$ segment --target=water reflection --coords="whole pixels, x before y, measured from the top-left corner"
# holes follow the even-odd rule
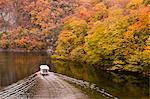
[[[30,75],[38,71],[39,69],[38,65],[39,66],[41,64],[47,63],[49,62],[48,57],[46,53],[20,53],[16,52],[18,53],[12,52],[0,52],[0,88],[3,87],[7,86]]]
[[[89,82],[94,83],[100,87],[105,89],[114,96],[116,96],[122,99],[135,99],[144,98],[148,98],[149,92],[149,83],[148,78],[138,77],[132,75],[128,75],[123,73],[124,74],[118,74],[110,72],[108,72],[92,68],[91,66],[81,64],[72,62],[61,61],[57,60],[53,60],[53,64],[55,65],[55,71],[58,73],[64,74],[74,78],[84,80]],[[93,95],[94,96],[95,96],[94,92]]]
[[[122,74],[118,74],[110,72],[106,72],[101,70],[95,69],[93,67],[86,65],[72,62],[68,61],[69,62],[65,61],[52,60],[53,64],[50,63],[50,59],[47,53],[22,53],[4,52],[0,52],[0,88],[3,87],[5,87],[22,79],[38,71],[39,69],[39,65],[41,64],[45,64],[45,63],[52,67],[50,68],[53,69],[54,69],[55,72],[67,75],[74,78],[84,80],[89,82],[94,83],[100,87],[98,88],[103,88],[114,96],[116,96],[122,99],[131,99],[148,98],[149,90],[149,83],[148,78],[138,77],[132,75]],[[102,99],[102,97],[98,96],[97,95],[94,91],[89,90],[89,92],[94,99]],[[52,68],[53,65],[55,68]],[[88,91],[87,89],[84,91]]]

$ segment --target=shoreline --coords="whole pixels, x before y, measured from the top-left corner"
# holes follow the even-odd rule
[[[47,52],[47,49],[43,50],[33,50],[21,49],[4,49],[0,48],[0,52]]]
[[[106,71],[107,72],[112,72],[120,74],[125,73],[123,74],[128,74],[140,76],[146,77],[150,77],[150,76],[149,72],[146,72],[134,71],[122,70],[118,69],[114,70],[110,70],[106,69],[93,66],[93,68],[94,68]],[[68,61],[75,62],[77,61],[70,60],[68,59],[56,58],[51,57],[52,60],[64,61]],[[87,64],[85,63],[84,63],[82,64]],[[81,63],[80,61],[79,63]],[[88,63],[87,65],[89,65]],[[92,66],[92,65],[91,64],[91,66]]]

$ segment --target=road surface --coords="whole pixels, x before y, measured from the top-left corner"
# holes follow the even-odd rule
[[[19,98],[27,99],[25,98],[36,99],[88,99],[88,96],[83,93],[83,92],[67,82],[62,79],[56,75],[52,72],[49,72],[49,75],[42,76],[39,72],[30,76],[29,77],[17,82],[17,83],[11,85],[7,87],[0,91],[0,99],[15,99]]]

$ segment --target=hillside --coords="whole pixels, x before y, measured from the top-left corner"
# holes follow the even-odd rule
[[[59,36],[56,49],[53,58],[61,59],[70,60],[86,63],[99,68],[110,70],[128,71],[144,73],[149,75],[150,57],[150,34],[149,27],[150,21],[149,14],[150,16],[149,4],[149,0],[95,0],[91,0],[83,6],[79,7],[76,15],[65,21],[62,32]],[[82,1],[88,1],[84,0]]]
[[[74,9],[79,6],[79,3],[75,0],[1,0],[0,3],[0,48],[7,49],[15,49],[20,48],[18,49],[32,50],[36,50],[47,49],[48,46],[52,46],[50,45],[55,42],[58,34],[59,29],[58,29],[63,23],[66,18],[74,13]]]

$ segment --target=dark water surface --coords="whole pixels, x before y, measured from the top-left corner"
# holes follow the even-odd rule
[[[60,61],[56,60],[51,62],[56,65],[55,66],[55,71],[58,73],[64,74],[74,78],[79,79],[90,82],[91,83],[95,83],[99,88],[104,89],[109,93],[113,95],[114,96],[118,97],[120,99],[150,99],[149,96],[149,88],[150,90],[149,83],[149,79],[140,75],[136,75],[125,73],[117,73],[117,74],[112,72],[108,72],[93,68],[93,67],[83,64],[76,63],[72,62]],[[98,94],[95,94],[96,92],[89,90],[85,90],[90,92],[87,93],[91,93],[91,97],[94,99],[102,99],[100,98],[95,96]]]
[[[39,67],[37,67],[41,64],[44,64],[49,62],[48,59],[48,55],[45,53],[41,53],[43,52],[39,53],[35,52],[31,53],[19,52],[0,52],[0,88],[5,87],[13,83],[17,82],[17,81],[29,76],[30,75],[38,71],[39,71]]]
[[[0,52],[0,88],[2,88],[12,84],[38,71],[39,71],[39,65],[42,64],[47,64],[52,67],[54,67],[52,71],[62,74],[78,79],[90,82],[90,83],[94,83],[100,88],[102,88],[114,96],[118,97],[120,99],[148,99],[149,91],[149,79],[143,77],[130,75],[124,74],[117,74],[96,69],[90,66],[72,62],[67,61],[63,61],[53,60],[51,64],[50,57],[47,53],[39,52],[26,53],[24,52]],[[100,97],[95,91],[89,90],[86,89],[87,93],[90,93],[91,97],[95,97],[92,99],[103,99],[98,97]]]

